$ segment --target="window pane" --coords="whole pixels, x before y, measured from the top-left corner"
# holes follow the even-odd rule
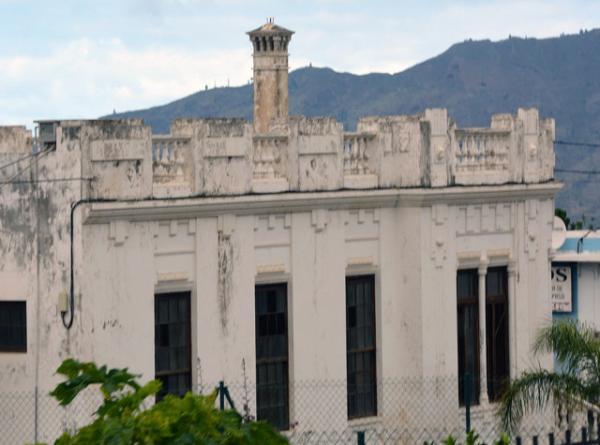
[[[376,336],[375,311],[374,276],[349,277],[346,280],[346,327],[347,361],[347,399],[348,417],[353,418],[377,415],[376,372],[376,349],[375,340]]]
[[[27,352],[26,301],[0,301],[0,351],[11,352]]]
[[[289,429],[289,406],[288,367],[287,298],[287,284],[282,284],[255,286],[255,324],[257,395],[257,420],[265,420],[281,430]]]
[[[509,343],[508,316],[507,271],[506,267],[489,268],[486,278],[486,297],[486,325],[487,369],[488,379],[487,386],[490,402],[499,400],[509,380]]]
[[[167,294],[159,294],[155,296],[155,376],[164,384],[157,396],[158,401],[168,393],[181,396],[191,389],[191,359],[190,355],[191,333],[190,292],[180,292]]]
[[[472,403],[478,403],[479,399],[479,334],[478,311],[478,272],[476,268],[467,270],[458,270],[457,275],[457,329],[458,351],[458,368],[459,378],[458,385],[460,406],[465,404],[465,393],[467,389]],[[467,383],[469,387],[465,388]]]

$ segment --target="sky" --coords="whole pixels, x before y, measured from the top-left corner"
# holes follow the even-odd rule
[[[82,0],[0,0],[0,125],[32,125],[35,119],[94,118],[107,114],[163,104],[208,87],[247,84],[252,76],[251,44],[244,33],[259,26],[272,16],[278,24],[295,31],[290,48],[290,69],[311,64],[359,74],[374,72],[395,73],[439,54],[453,44],[470,38],[500,40],[510,35],[544,38],[600,27],[600,0],[429,0],[413,1],[391,0]]]

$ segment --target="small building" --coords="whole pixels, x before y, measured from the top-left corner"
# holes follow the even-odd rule
[[[272,423],[305,444],[322,440],[332,431],[347,435],[358,428],[394,432],[410,443],[438,438],[425,433],[445,434],[462,430],[465,374],[474,377],[474,415],[492,414],[505,383],[530,365],[530,350],[537,329],[553,315],[550,294],[550,259],[555,195],[561,186],[554,181],[554,120],[540,118],[536,108],[494,115],[489,128],[460,128],[442,108],[407,116],[363,117],[354,131],[345,131],[334,118],[288,117],[288,47],[293,33],[270,22],[249,33],[254,53],[254,122],[237,119],[176,119],[168,135],[156,135],[140,120],[61,120],[40,122],[35,137],[23,127],[0,127],[0,410],[0,432],[15,442],[47,441],[93,412],[94,404],[83,399],[75,410],[59,411],[46,394],[58,382],[53,370],[67,357],[132,369],[144,379],[161,379],[164,393],[208,392],[221,380],[228,386],[239,409]],[[551,356],[541,358],[543,366],[551,366]]]
[[[552,285],[553,319],[569,318],[576,319],[592,327],[600,333],[600,232],[596,230],[566,230],[565,224],[559,218],[555,218],[555,229],[553,235],[553,243],[556,250],[552,260]]]

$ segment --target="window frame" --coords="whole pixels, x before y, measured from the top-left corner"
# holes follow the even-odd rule
[[[465,373],[461,374],[460,369],[461,358],[460,354],[459,331],[460,327],[458,324],[460,307],[471,306],[475,308],[475,337],[474,341],[475,361],[475,371],[472,377],[472,384],[471,405],[479,405],[481,396],[480,391],[481,371],[480,367],[481,362],[480,349],[481,345],[480,340],[479,311],[479,272],[477,268],[466,268],[457,270],[456,279],[457,284],[456,289],[457,325],[457,351],[458,383],[458,393],[459,406],[465,406],[464,393],[464,379]],[[459,274],[469,274],[474,283],[474,294],[461,301],[459,294]],[[463,360],[466,362],[466,356]]]
[[[27,300],[0,300],[0,305],[8,305],[23,306],[18,310],[22,311],[24,323],[20,324],[9,324],[5,326],[8,329],[22,329],[23,343],[13,345],[0,343],[0,353],[27,353],[27,342],[28,344],[27,333],[28,328],[27,319]],[[13,313],[11,318],[15,318]]]
[[[378,357],[377,348],[378,344],[377,333],[377,309],[376,286],[376,275],[373,273],[362,273],[364,274],[347,275],[345,278],[345,308],[346,330],[346,369],[347,403],[347,416],[348,420],[362,419],[377,416],[379,411],[378,406],[379,399],[378,388],[378,367],[377,363]],[[370,283],[371,293],[369,299],[372,307],[371,312],[371,329],[372,345],[368,347],[354,348],[349,347],[349,337],[350,333],[349,322],[349,285],[355,283],[362,283]],[[350,399],[353,394],[356,395],[356,390],[352,391],[350,381],[350,357],[353,353],[357,356],[365,354],[371,354],[371,367],[370,374],[373,378],[372,382],[365,384],[371,387],[372,395],[372,411],[356,409],[356,411],[351,411],[351,406]],[[367,342],[363,339],[363,344]]]
[[[176,291],[163,291],[154,293],[154,328],[155,332],[154,349],[155,362],[154,371],[155,379],[162,381],[162,378],[174,375],[188,375],[189,387],[186,392],[191,391],[193,388],[192,344],[192,292],[188,290],[180,290]],[[187,323],[184,334],[187,339],[187,348],[186,352],[189,368],[170,369],[166,371],[158,371],[156,366],[157,354],[157,334],[156,329],[159,324],[157,318],[157,307],[159,299],[179,298],[183,297],[187,304],[187,310],[188,316],[186,321]],[[183,396],[179,394],[166,391],[164,384],[160,391],[156,396],[156,401],[160,401],[168,394]],[[167,346],[170,348],[174,346]]]
[[[507,266],[495,266],[487,268],[486,275],[486,343],[487,387],[489,402],[495,402],[500,400],[506,383],[510,381],[510,316],[508,280],[508,270]],[[498,343],[489,340],[493,338],[493,330],[497,328],[495,315],[497,308],[502,305],[504,306],[503,329],[506,334],[503,339],[504,355],[504,372],[497,367],[500,366],[498,354]],[[490,295],[488,283],[490,273],[496,273],[498,272],[502,273],[501,288],[502,294]],[[505,381],[498,381],[498,374],[504,374],[502,377]],[[493,322],[494,326],[490,322],[490,318]]]
[[[290,338],[289,287],[287,281],[268,281],[264,282],[256,282],[255,286],[254,306],[255,312],[255,355],[256,389],[256,404],[257,420],[265,420],[281,431],[285,431],[290,429],[291,406],[290,393]],[[268,314],[259,314],[259,310],[258,306],[259,302],[259,291],[267,291],[269,288],[274,289],[278,294],[283,295],[284,317],[285,354],[277,357],[258,357],[259,345],[259,316]],[[259,383],[259,377],[260,374],[259,367],[278,363],[284,365],[283,384],[283,417],[282,422],[274,422],[267,417],[259,415],[261,411],[268,408],[264,408],[259,407],[259,390],[262,385],[276,385],[279,383]]]

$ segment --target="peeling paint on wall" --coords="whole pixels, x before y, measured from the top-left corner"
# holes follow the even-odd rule
[[[222,232],[219,232],[218,239],[218,292],[217,294],[219,306],[221,327],[224,334],[227,334],[228,314],[228,310],[231,298],[232,290],[233,258],[233,247],[230,235],[226,235]]]

